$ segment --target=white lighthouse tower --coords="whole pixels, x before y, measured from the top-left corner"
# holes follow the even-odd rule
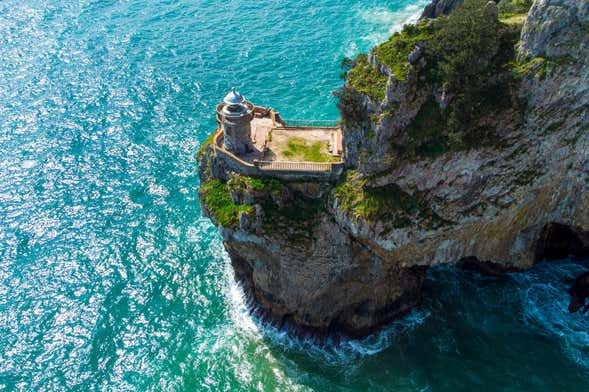
[[[251,122],[254,117],[254,106],[249,102],[234,88],[225,97],[222,104],[217,106],[217,120],[222,128],[224,135],[224,147],[229,151],[237,155],[247,153],[253,150],[251,134]]]

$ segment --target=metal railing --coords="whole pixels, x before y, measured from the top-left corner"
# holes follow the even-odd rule
[[[331,128],[339,126],[339,120],[299,120],[285,119],[284,122],[286,125],[286,127],[312,127],[327,128]]]
[[[263,161],[255,160],[253,165],[262,170],[283,171],[292,171],[315,172],[332,172],[332,163],[301,162],[270,161]]]

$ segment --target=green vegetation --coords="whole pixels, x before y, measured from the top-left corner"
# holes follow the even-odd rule
[[[518,62],[514,61],[509,64],[509,67],[513,73],[517,77],[523,77],[532,74],[541,74],[545,73],[545,58],[536,57],[524,62]]]
[[[505,0],[500,21],[487,6],[487,0],[465,0],[463,4],[447,16],[430,21],[406,26],[387,41],[373,49],[379,63],[389,67],[399,80],[406,79],[411,71],[423,83],[428,84],[424,88],[443,92],[444,105],[439,105],[433,95],[428,97],[411,123],[407,126],[408,138],[396,148],[407,158],[435,157],[447,151],[490,145],[496,146],[501,143],[492,124],[496,123],[493,118],[499,116],[512,116],[511,125],[521,120],[517,112],[522,106],[516,93],[522,77],[532,71],[544,74],[558,62],[534,60],[528,64],[515,64],[516,46],[519,39],[523,22],[532,2],[527,0]],[[361,55],[355,60],[346,59],[342,65],[348,83],[335,94],[339,99],[338,106],[345,124],[350,128],[371,129],[370,122],[377,123],[382,113],[369,113],[363,102],[363,94],[378,102],[386,90],[386,78],[368,64],[366,55]],[[425,41],[425,68],[410,67],[408,57],[420,41]]]
[[[498,16],[500,17],[500,22],[507,25],[519,25],[523,26],[525,22],[527,15],[527,13],[516,14],[508,13],[502,13]]]
[[[430,83],[442,87],[451,98],[450,103],[442,113],[432,96],[427,100],[414,120],[408,127],[409,141],[401,150],[411,156],[434,157],[448,149],[456,150],[499,143],[493,129],[485,125],[485,116],[492,116],[510,108],[517,108],[519,104],[515,99],[511,91],[518,82],[513,73],[507,71],[504,66],[515,59],[515,45],[519,37],[521,27],[517,25],[506,25],[500,23],[485,12],[486,0],[466,0],[463,4],[447,17],[441,18],[436,22],[435,31],[427,49],[427,63],[426,75]]]
[[[320,212],[324,209],[324,200],[317,200],[305,199],[300,196],[295,195],[290,201],[280,208],[272,199],[266,199],[262,204],[265,215],[264,224],[264,230],[271,230],[277,227],[296,229],[307,233],[313,229],[313,225],[309,223],[319,216]]]
[[[325,198],[317,199],[309,199],[293,189],[290,189],[279,195],[275,193],[276,196],[266,197],[260,201],[264,214],[262,229],[266,232],[273,232],[277,230],[281,232],[288,232],[290,236],[288,240],[295,244],[305,241],[312,237],[314,229],[319,224],[315,222],[322,214],[325,209]]]
[[[416,43],[428,40],[432,38],[432,30],[429,22],[421,22],[416,25],[405,25],[402,31],[396,33],[386,42],[376,47],[375,50],[379,63],[389,67],[398,80],[405,80],[409,73],[410,66],[408,60],[408,56],[415,48]],[[372,101],[379,102],[384,99],[388,80],[388,77],[370,65],[366,54],[360,54],[355,60],[345,59],[341,68],[350,69],[342,75],[347,79],[348,83],[353,89],[370,97]]]
[[[447,17],[439,19],[436,23],[436,29],[433,39],[429,42],[428,50],[434,65],[430,74],[437,81],[448,83],[451,89],[460,90],[475,88],[479,87],[482,81],[486,80],[491,68],[491,62],[497,51],[499,44],[496,21],[486,15],[484,11],[486,0],[465,0],[465,2]]]
[[[200,146],[197,154],[197,158],[200,160],[203,155],[205,154],[207,146],[213,144],[214,139],[216,132],[216,130],[205,139]]]
[[[285,183],[277,179],[265,178],[256,178],[235,174],[226,183],[216,179],[208,181],[201,186],[201,192],[204,203],[214,217],[221,226],[235,228],[239,226],[239,218],[242,213],[255,214],[255,209],[252,204],[261,203],[264,213],[262,228],[266,231],[271,231],[277,228],[296,231],[298,236],[292,240],[308,238],[315,225],[308,223],[319,216],[324,207],[325,199],[314,200],[305,198],[293,191],[284,192]],[[246,192],[253,200],[247,201]],[[279,206],[276,200],[282,200]]]
[[[487,145],[496,145],[500,143],[493,129],[486,125],[485,116],[497,115],[506,109],[518,107],[518,102],[513,98],[512,87],[517,85],[519,79],[506,70],[506,65],[515,60],[515,45],[520,35],[520,25],[503,25],[485,15],[484,9],[486,2],[482,0],[466,0],[464,4],[448,17],[438,20],[433,40],[428,44],[427,55],[428,67],[426,71],[429,82],[441,87],[452,97],[448,106],[442,111],[432,95],[427,99],[416,116],[407,128],[408,138],[407,142],[397,148],[406,158],[429,157],[436,157],[449,150],[458,150]]]
[[[322,142],[317,142],[311,143],[302,138],[296,137],[292,137],[287,140],[287,150],[283,152],[284,156],[290,159],[311,162],[336,162],[340,160],[340,158],[332,156],[328,151],[327,144]]]
[[[337,105],[342,117],[342,123],[349,128],[365,128],[369,118],[367,111],[366,112],[362,94],[348,84],[344,84],[341,88],[334,92],[334,96],[338,99]]]
[[[430,96],[422,106],[420,110],[412,122],[407,128],[408,132],[409,140],[405,145],[400,147],[405,154],[411,156],[420,156],[435,157],[446,151],[448,147],[448,137],[445,132],[445,120],[439,107],[433,96]]]
[[[513,61],[508,64],[508,68],[510,69],[514,76],[520,78],[528,76],[533,76],[543,78],[548,72],[556,67],[573,64],[577,63],[576,59],[570,56],[563,56],[563,57],[548,59],[540,57],[536,57],[523,62],[519,62]]]
[[[254,214],[254,207],[250,205],[239,205],[234,203],[228,191],[227,184],[218,180],[214,179],[202,184],[201,189],[204,203],[217,220],[219,224],[225,227],[237,227],[239,224],[239,218],[242,213]]]
[[[280,193],[283,184],[280,180],[271,178],[257,178],[239,175],[237,174],[231,177],[227,183],[228,188],[232,190],[239,190],[244,191],[248,188],[258,192],[265,191],[269,191],[273,194],[277,194]]]
[[[419,194],[412,195],[404,191],[396,183],[380,187],[371,187],[367,185],[367,179],[355,171],[347,171],[345,176],[333,190],[331,197],[339,202],[339,207],[348,213],[355,219],[361,218],[367,221],[378,221],[383,223],[385,231],[408,226],[418,222],[426,227],[438,227],[442,225],[452,223],[441,218],[430,208],[421,201]]]
[[[431,40],[433,34],[432,27],[428,21],[422,21],[415,25],[408,24],[404,26],[401,32],[397,32],[385,42],[377,46],[375,50],[379,63],[389,67],[398,80],[405,80],[409,73],[409,66],[408,57],[411,52],[415,50],[415,46],[418,42]]]
[[[333,191],[333,196],[339,200],[340,206],[345,210],[353,213],[355,218],[363,218],[367,220],[389,218],[392,213],[405,212],[409,214],[416,214],[419,210],[419,203],[412,197],[408,194],[404,192],[395,184],[379,188],[370,188],[366,186],[366,179],[362,177],[357,173],[351,171],[346,174],[346,179],[337,186]],[[402,222],[398,221],[399,227],[409,223],[408,218],[404,217]]]
[[[527,14],[533,4],[533,0],[501,0],[498,5],[498,9],[500,13],[513,14]]]
[[[354,67],[347,72],[347,80],[350,86],[357,91],[370,97],[373,102],[379,102],[384,100],[388,78],[373,67],[368,63],[366,54],[361,54],[356,58]]]

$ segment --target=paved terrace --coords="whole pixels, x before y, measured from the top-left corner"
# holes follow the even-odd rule
[[[262,107],[255,107],[255,115],[251,125],[251,134],[254,145],[254,151],[236,156],[223,148],[223,135],[220,129],[215,137],[214,148],[223,156],[230,167],[247,175],[273,175],[279,177],[283,174],[290,177],[299,176],[337,176],[343,170],[342,155],[342,130],[332,122],[297,121],[287,122],[282,119],[279,114]]]
[[[252,164],[255,160],[262,161],[317,162],[336,162],[341,160],[342,149],[342,132],[340,127],[315,125],[305,126],[299,125],[291,126],[280,118],[280,114],[274,114],[274,120],[266,109],[256,107],[256,115],[251,124],[251,137],[254,144],[254,149],[251,153],[238,155],[243,160]],[[315,154],[315,159],[308,159],[297,150],[303,150],[314,147],[319,150],[319,154]],[[305,123],[296,120],[295,124]],[[313,124],[310,120],[306,123]]]

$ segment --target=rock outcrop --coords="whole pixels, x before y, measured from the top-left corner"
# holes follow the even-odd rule
[[[425,7],[420,17],[421,20],[426,19],[434,19],[445,15],[449,15],[452,11],[458,7],[463,4],[464,0],[432,0],[432,2]],[[507,6],[505,12],[523,12],[522,9],[525,8],[522,4],[518,7]],[[495,3],[505,2],[510,3],[515,0],[488,0]]]
[[[243,282],[259,314],[278,325],[292,326],[298,331],[323,335],[336,331],[351,336],[363,336],[415,306],[428,265],[464,261],[494,272],[524,270],[543,258],[588,254],[589,232],[589,0],[536,0],[522,30],[518,61],[525,72],[514,93],[523,104],[482,115],[480,123],[495,130],[502,143],[473,145],[468,149],[446,151],[433,157],[403,157],[399,150],[408,140],[408,128],[427,104],[443,108],[453,98],[442,88],[432,91],[415,72],[400,82],[391,73],[383,102],[364,97],[364,107],[370,122],[365,129],[344,128],[347,164],[351,169],[339,183],[250,181],[222,167],[210,148],[200,156],[200,172],[203,185],[217,181],[233,204],[229,213],[239,215],[239,219],[231,219],[211,203],[206,188],[200,193],[204,211],[219,227],[239,280]],[[419,67],[421,53],[414,52],[411,67]]]
[[[421,16],[421,19],[425,19],[427,18],[431,19],[439,17],[443,15],[447,15],[453,11],[456,8],[462,4],[464,0],[432,0],[432,2],[426,6]]]

